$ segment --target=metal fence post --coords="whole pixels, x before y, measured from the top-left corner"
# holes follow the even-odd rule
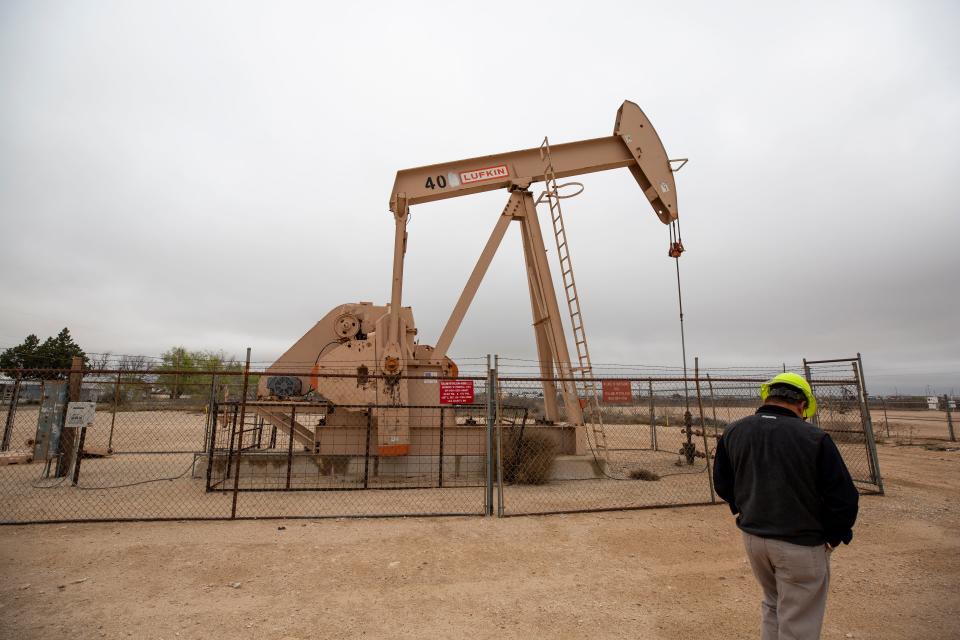
[[[499,388],[499,356],[495,354],[494,365],[494,378],[495,402],[496,456],[497,508],[497,513],[498,517],[503,517],[504,513],[503,479],[502,466],[502,417]]]
[[[806,358],[804,357],[802,362],[803,362],[804,377],[809,385],[811,386],[811,390],[813,390],[813,383],[811,379],[811,370]],[[819,418],[818,413],[814,413],[814,415],[810,418],[810,422],[815,425],[819,427]]]
[[[853,365],[853,370],[857,385],[858,396],[860,401],[863,425],[868,451],[868,460],[870,464],[871,474],[880,494],[884,495],[884,489],[880,472],[878,456],[871,418],[867,400],[867,391],[865,385],[861,356],[859,352]]]
[[[21,383],[21,379],[17,378],[14,382],[10,398],[10,403],[7,411],[2,441],[2,446],[0,446],[0,450],[5,451],[9,450],[12,438],[13,429],[15,422],[15,418]]]
[[[706,375],[710,396],[714,430],[715,435],[719,435],[718,426],[718,421],[716,409],[716,402],[714,390],[711,377],[708,372]]]
[[[119,401],[120,394],[121,376],[122,375],[119,371],[115,382],[114,399],[111,414],[111,423],[108,438],[107,448],[108,452],[112,452],[112,441],[114,432],[116,417]]]
[[[236,437],[237,421],[239,413],[239,405],[234,405],[231,417],[231,428],[228,442],[227,459],[224,471],[224,478],[223,476],[224,488],[226,489],[225,481],[232,477],[233,464],[234,444]]]
[[[695,385],[697,396],[697,400],[700,417],[702,438],[704,446],[704,455],[712,504],[716,502],[710,459],[710,451],[708,443],[704,412],[702,398],[699,374],[699,359],[695,356]]]
[[[366,427],[365,446],[364,461],[363,484],[363,488],[366,489],[369,487],[369,474],[370,452],[372,426],[373,410],[373,405],[368,405],[366,412]]]
[[[484,515],[493,516],[493,424],[495,420],[494,387],[494,371],[491,365],[491,357],[488,353],[487,358],[486,403],[486,471],[485,494]]]
[[[205,426],[204,441],[204,445],[209,441],[209,433],[213,419],[213,408],[216,403],[216,391],[218,379],[218,375],[214,375],[211,379],[207,408],[207,417]]]
[[[948,429],[948,436],[950,441],[955,442],[956,440],[952,416],[952,411],[950,405],[950,397],[945,393],[943,397]]]
[[[658,450],[656,417],[655,414],[655,402],[653,393],[652,380],[648,380],[649,406],[650,432],[651,449],[654,451]]]
[[[206,483],[205,492],[209,493],[212,489],[211,485],[212,471],[214,463],[214,454],[216,443],[216,436],[217,422],[219,411],[219,407],[215,398],[211,406],[212,418],[209,437],[209,442],[208,457],[206,473]]]
[[[247,396],[249,380],[251,353],[249,346],[246,350],[246,356],[241,397],[239,432],[239,440],[237,448],[236,466],[234,478],[234,484],[230,518],[235,520],[238,500],[240,467],[242,451],[243,434],[245,425],[245,419]]]
[[[888,439],[890,436],[890,429],[885,398],[881,397],[880,399],[882,408],[884,415],[884,424],[886,436]]]
[[[443,469],[444,447],[444,421],[445,415],[443,406],[441,406],[439,410],[439,418],[440,422],[439,427],[439,441],[438,464],[438,487],[443,488]]]
[[[294,429],[296,422],[296,406],[291,406],[291,411],[289,428],[287,458],[286,481],[285,487],[289,490],[291,487],[291,477],[292,473],[293,451]]]

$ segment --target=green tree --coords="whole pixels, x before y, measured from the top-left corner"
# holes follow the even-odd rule
[[[0,356],[0,368],[7,369],[19,369],[36,368],[37,356],[40,345],[39,338],[34,334],[29,334],[21,344],[4,350]]]
[[[233,373],[242,371],[244,365],[232,357],[227,357],[222,351],[218,352],[201,350],[190,351],[181,346],[177,346],[166,351],[161,355],[162,363],[153,370],[158,374],[156,385],[161,388],[172,398],[202,395],[207,393],[213,375],[206,372],[228,372]]]
[[[41,344],[36,334],[31,334],[19,345],[7,349],[0,353],[0,368],[20,370],[10,373],[14,376],[27,379],[62,379],[67,377],[67,371],[71,366],[73,357],[81,357],[85,368],[89,365],[89,360],[81,347],[73,340],[68,328],[64,328],[56,337],[49,337]]]

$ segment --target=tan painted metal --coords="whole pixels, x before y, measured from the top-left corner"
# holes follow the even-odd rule
[[[532,194],[527,190],[523,191],[524,214],[521,223],[527,229],[524,251],[529,254],[533,268],[528,276],[535,290],[539,314],[533,322],[543,324],[550,353],[539,353],[540,361],[551,358],[556,369],[556,374],[563,379],[561,383],[561,393],[569,422],[573,424],[583,424],[582,413],[575,386],[572,381],[573,373],[556,293],[547,260],[546,250]]]
[[[511,220],[520,225],[540,371],[544,378],[563,377],[559,390],[570,424],[583,425],[581,404],[573,373],[583,368],[579,342],[580,368],[572,365],[533,195],[529,189],[532,184],[549,180],[556,190],[555,179],[619,168],[629,168],[660,221],[666,224],[678,218],[675,182],[670,162],[655,129],[637,105],[626,100],[618,111],[612,136],[550,146],[550,170],[545,167],[541,147],[461,160],[398,171],[390,199],[390,209],[396,219],[390,305],[378,306],[366,303],[336,307],[268,369],[258,388],[259,397],[268,397],[267,378],[270,374],[296,374],[305,389],[311,389],[336,404],[394,403],[397,407],[375,410],[379,455],[406,455],[409,451],[411,421],[418,420],[404,404],[438,404],[438,385],[406,376],[431,375],[456,376],[456,366],[446,355]],[[415,343],[416,331],[410,307],[402,307],[403,268],[407,242],[409,206],[498,189],[509,189],[509,199],[434,348]],[[556,384],[544,382],[546,419],[559,420]],[[356,371],[357,386],[321,377],[317,373]],[[360,384],[364,371],[388,376]],[[355,421],[344,414],[344,428]],[[577,436],[577,453],[582,453],[581,436]]]
[[[629,168],[658,216],[665,224],[678,218],[678,211],[674,178],[665,149],[650,121],[635,103],[626,100],[618,111],[613,136],[550,146],[556,178],[562,178],[625,167]],[[390,211],[397,213],[412,205],[510,187],[517,182],[530,184],[545,181],[544,168],[539,146],[503,154],[490,155],[402,170],[397,173],[390,199]],[[474,182],[463,182],[472,172],[506,166],[505,174]],[[442,177],[446,186],[440,187],[437,179]],[[428,177],[433,188],[428,187]]]

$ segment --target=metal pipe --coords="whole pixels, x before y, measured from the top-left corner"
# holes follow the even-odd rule
[[[811,360],[803,359],[804,365],[816,364],[837,363],[847,363],[851,361],[859,358],[859,352],[856,358],[839,358],[831,359],[815,360]]]

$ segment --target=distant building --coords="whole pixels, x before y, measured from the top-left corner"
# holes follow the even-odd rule
[[[928,410],[940,410],[942,407],[942,397],[938,396],[927,396],[926,401],[927,399]],[[956,401],[948,398],[947,405],[950,410],[956,410]]]
[[[42,382],[34,380],[22,380],[18,394],[18,404],[40,404],[42,397]],[[80,389],[80,401],[99,401],[109,400],[113,393],[103,391],[99,387],[85,386]],[[9,380],[0,382],[0,406],[5,406],[9,403],[12,396],[15,383]]]

